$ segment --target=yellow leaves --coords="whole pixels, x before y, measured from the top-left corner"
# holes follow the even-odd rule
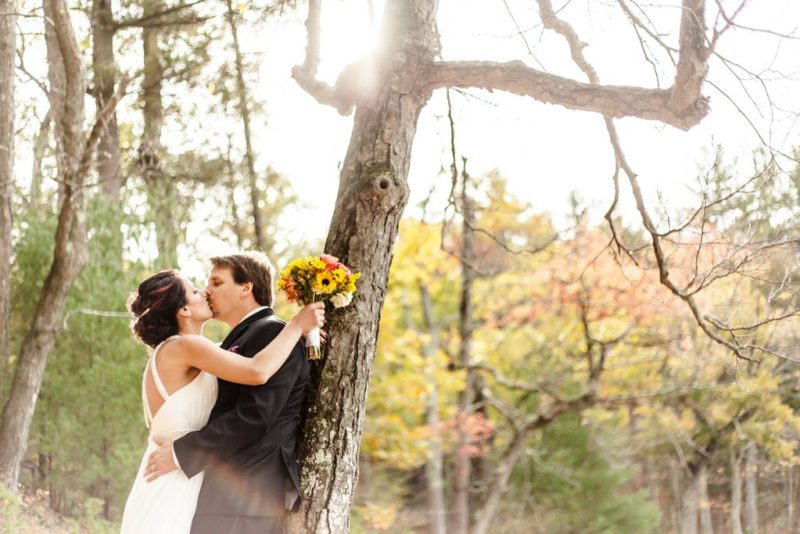
[[[475,327],[471,360],[493,368],[510,380],[526,383],[546,382],[547,389],[567,399],[585,392],[590,366],[605,356],[599,391],[601,399],[633,397],[631,405],[588,409],[583,419],[611,433],[627,432],[641,448],[674,454],[676,446],[691,455],[721,429],[727,428],[722,445],[753,438],[771,457],[793,462],[791,439],[800,435],[800,421],[785,403],[770,365],[756,371],[732,361],[730,353],[701,332],[688,307],[660,284],[657,271],[643,261],[639,266],[603,247],[608,243],[607,228],[579,227],[573,237],[557,241],[543,253],[502,258],[481,238],[477,240],[481,265],[503,267],[496,276],[478,278],[473,287]],[[427,404],[435,387],[441,422],[451,418],[465,373],[447,371],[447,359],[434,344],[440,343],[452,357],[459,350],[458,311],[461,267],[457,259],[441,250],[441,228],[407,220],[401,223],[384,311],[368,405],[365,443],[371,457],[396,466],[425,461],[421,448],[435,438],[426,427]],[[549,222],[543,217],[521,214],[500,183],[493,183],[485,194],[509,209],[483,210],[480,227],[497,230],[507,244],[535,240],[548,232]],[[697,299],[701,307],[738,324],[755,322],[766,303],[750,283],[732,282],[725,277]],[[523,395],[484,373],[480,374],[494,395],[528,414],[549,408],[553,399],[546,394]],[[668,244],[678,280],[692,272],[678,272],[687,255],[679,243]],[[509,432],[500,422],[491,444],[501,448]],[[458,251],[460,235],[451,227],[445,245]],[[429,328],[423,297],[429,298],[435,329]],[[706,265],[728,252],[720,249],[700,259]],[[755,410],[750,419],[737,423],[731,433],[732,419]],[[763,336],[776,334],[778,326],[770,326]],[[701,301],[711,293],[714,303]],[[424,357],[431,350],[437,353],[432,359]],[[492,421],[502,421],[491,410]]]
[[[459,273],[459,265],[458,260],[441,249],[441,234],[438,226],[429,225],[409,219],[401,221],[399,235],[396,242],[390,283],[403,286],[416,286],[422,283],[428,285],[437,285],[444,279],[457,278]]]
[[[409,425],[401,416],[390,413],[386,413],[375,417],[368,418],[362,442],[362,450],[373,459],[380,461],[398,469],[411,469],[424,464],[429,447],[427,436],[427,430],[422,426]]]
[[[453,372],[448,370],[448,358],[443,352],[429,349],[432,338],[430,332],[420,332],[410,329],[399,329],[394,326],[395,312],[391,309],[394,304],[387,301],[387,312],[383,318],[368,399],[367,414],[362,441],[362,449],[371,459],[398,469],[410,469],[424,464],[431,440],[435,438],[427,424],[427,414],[430,407],[431,394],[435,389],[438,402],[435,407],[441,421],[451,416],[455,406],[458,392],[464,388],[464,371]]]
[[[398,512],[398,508],[396,504],[368,502],[366,504],[355,507],[355,512],[363,523],[363,527],[377,531],[386,531],[390,529],[396,520]]]
[[[590,419],[596,423],[606,425],[612,425],[619,428],[627,427],[630,423],[630,419],[628,409],[624,407],[613,409],[598,408],[587,409],[584,413],[584,417]]]

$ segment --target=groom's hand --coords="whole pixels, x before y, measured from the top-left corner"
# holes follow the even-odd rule
[[[178,469],[173,460],[172,440],[165,440],[157,438],[152,438],[158,447],[149,455],[145,475],[146,481],[151,482],[163,475],[172,471]]]

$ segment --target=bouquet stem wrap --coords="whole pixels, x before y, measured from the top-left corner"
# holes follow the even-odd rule
[[[315,328],[306,334],[305,341],[305,355],[308,360],[319,360],[321,357],[320,328]]]

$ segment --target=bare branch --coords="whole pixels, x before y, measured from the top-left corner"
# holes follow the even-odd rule
[[[748,325],[732,326],[727,325],[720,320],[709,315],[704,317],[718,329],[729,332],[733,332],[755,330],[765,325],[783,320],[800,315],[800,310],[795,309],[783,314],[765,319]]]
[[[711,48],[706,46],[704,7],[706,0],[683,0],[680,28],[680,49],[678,62],[676,66],[676,75],[669,104],[671,108],[678,111],[692,107],[701,98],[700,89],[706,78],[708,67],[707,63]]]
[[[94,150],[99,140],[103,129],[107,127],[108,120],[109,120],[120,100],[125,96],[127,87],[131,80],[129,77],[125,76],[120,81],[117,90],[113,96],[98,113],[92,129],[86,140],[78,170],[80,178],[79,181],[83,183],[83,178],[90,168],[94,154]]]
[[[747,3],[747,0],[744,0],[736,10],[732,16],[728,16],[725,12],[721,3],[720,0],[715,0],[719,8],[719,13],[726,22],[728,27],[735,27],[739,29],[759,33],[763,33],[775,36],[783,39],[800,40],[800,36],[796,35],[793,33],[789,34],[778,32],[772,30],[741,25],[735,22],[735,17]]]
[[[353,79],[357,74],[358,64],[352,64],[343,71],[334,87],[316,78],[317,70],[320,60],[320,26],[321,4],[320,0],[309,0],[309,9],[306,21],[307,39],[306,54],[303,64],[293,67],[292,76],[301,88],[311,95],[321,104],[333,107],[342,115],[349,115],[352,111],[355,104],[355,97],[343,88],[353,85]]]
[[[559,105],[569,109],[595,112],[612,117],[626,117],[630,116],[659,121],[683,130],[687,130],[699,123],[709,111],[707,98],[698,97],[693,105],[677,110],[671,104],[672,90],[649,89],[627,86],[599,85],[581,82],[536,70],[519,61],[503,63],[478,61],[433,62],[424,70],[420,82],[420,89],[432,90],[445,87],[478,88],[507,91],[518,95],[531,97],[543,102]]]
[[[169,7],[157,12],[151,13],[145,16],[132,19],[122,20],[113,24],[113,29],[117,30],[130,27],[152,27],[172,25],[197,23],[208,19],[210,17],[198,17],[192,16],[190,18],[168,21],[159,20],[169,15],[204,2],[206,0],[194,0],[194,1]]]
[[[38,86],[45,96],[49,96],[49,90],[45,83],[27,70],[24,60],[25,48],[25,39],[19,39],[19,46],[17,50],[18,64],[16,68],[26,75],[30,80]]]
[[[595,71],[584,57],[583,50],[587,45],[587,43],[580,41],[577,34],[569,24],[557,18],[550,0],[537,0],[540,16],[545,28],[552,30],[564,36],[569,45],[572,59],[575,63],[587,77],[592,84],[599,84],[599,79]]]
[[[483,371],[489,373],[493,378],[495,382],[507,388],[521,390],[530,393],[538,393],[542,392],[547,393],[556,398],[557,395],[548,391],[549,387],[544,383],[530,383],[512,380],[506,377],[499,371],[495,368],[484,364],[471,364],[467,367],[470,369]]]
[[[679,50],[666,44],[661,37],[654,32],[646,25],[634,14],[623,0],[617,0],[622,9],[634,26],[640,28],[663,48],[666,52],[671,61],[675,64],[674,54]]]

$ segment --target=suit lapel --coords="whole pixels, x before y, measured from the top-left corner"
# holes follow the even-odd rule
[[[257,320],[270,315],[274,314],[273,310],[268,307],[249,316],[243,320],[233,328],[220,345],[220,348],[228,350],[233,344],[246,330],[248,326]]]

